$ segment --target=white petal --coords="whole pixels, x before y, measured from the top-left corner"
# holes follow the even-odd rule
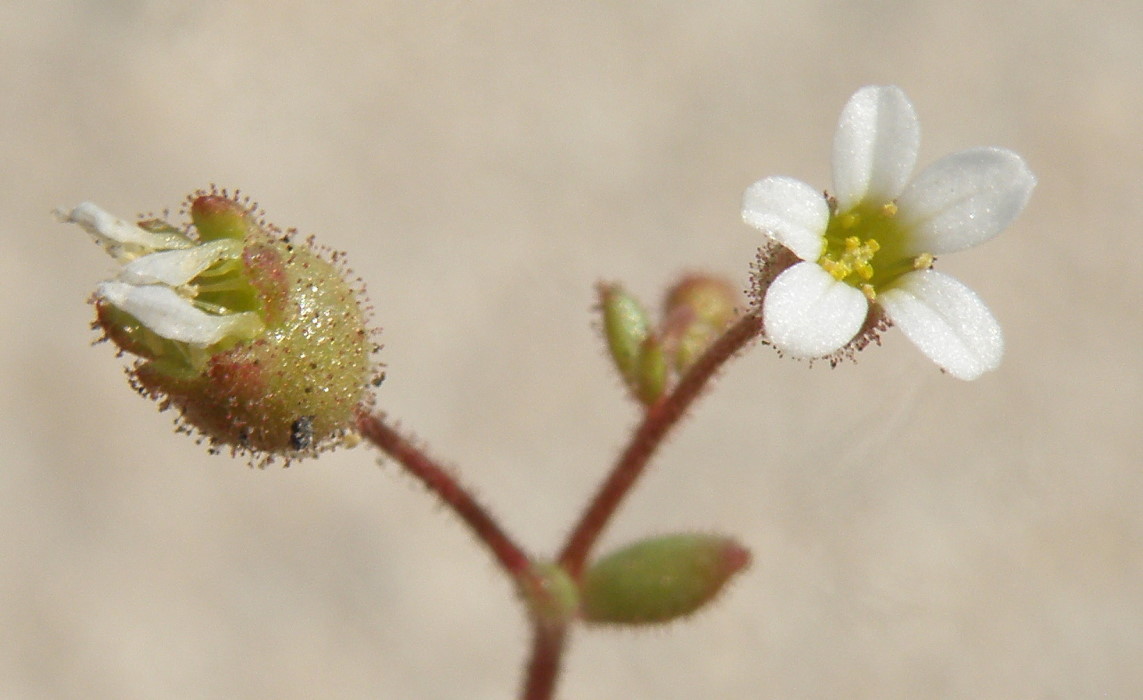
[[[795,265],[780,274],[767,290],[763,304],[764,327],[767,337],[780,349],[796,357],[810,358],[828,355],[846,345],[860,330],[868,311],[868,303],[863,293],[850,285],[838,281],[814,263],[804,262]]]
[[[97,293],[99,297],[134,317],[142,324],[162,337],[196,346],[209,346],[229,337],[248,339],[257,334],[263,326],[256,313],[245,312],[220,316],[206,313],[168,287],[160,285],[147,285],[139,286],[113,281],[99,284]]]
[[[949,276],[930,270],[906,273],[892,288],[879,293],[877,300],[891,321],[928,357],[955,377],[965,380],[975,379],[983,373],[998,368],[1003,354],[1003,335],[998,323],[982,300],[969,288]]]
[[[909,252],[948,253],[971,247],[992,238],[1002,230],[1021,212],[1029,198],[1036,181],[1023,159],[1012,151],[996,148],[977,148],[946,156],[924,170],[909,186],[898,200],[900,223],[905,229],[912,229],[910,244],[916,250]]]
[[[746,223],[760,230],[772,239],[788,248],[802,259],[814,261],[821,255],[824,245],[824,235],[829,219],[829,208],[822,193],[807,184],[793,178],[777,176],[763,179],[750,186],[744,194],[742,216]]]
[[[177,287],[185,284],[219,260],[236,258],[241,255],[242,243],[231,239],[222,239],[199,245],[189,249],[157,252],[136,259],[127,264],[119,274],[118,279],[123,282],[136,285],[153,284],[157,283]]]
[[[903,92],[895,86],[868,86],[857,91],[843,109],[834,138],[832,162],[835,195],[842,213],[864,200],[879,206],[895,199],[904,188],[915,165],[920,141],[920,128],[913,106]]]
[[[157,250],[188,248],[194,245],[192,241],[178,234],[170,233],[152,233],[136,225],[112,215],[91,202],[83,202],[70,211],[60,209],[55,211],[57,218],[66,223],[76,223],[89,232],[115,259],[125,262]]]

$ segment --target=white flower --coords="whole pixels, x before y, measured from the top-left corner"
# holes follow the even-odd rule
[[[861,330],[872,302],[929,358],[958,379],[972,379],[998,366],[1003,353],[1003,337],[997,321],[976,294],[955,279],[930,269],[935,255],[959,251],[989,240],[1002,230],[1023,210],[1036,181],[1020,155],[1000,148],[974,148],[942,158],[910,181],[919,146],[919,125],[912,104],[897,86],[870,86],[856,91],[842,111],[833,144],[833,202],[805,183],[786,177],[768,177],[746,189],[742,218],[802,260],[782,272],[767,289],[763,303],[764,333],[778,348],[796,357],[825,357],[845,348]]]
[[[96,298],[130,315],[149,330],[164,338],[200,348],[211,346],[228,339],[250,339],[262,331],[263,324],[258,314],[251,311],[235,311],[196,299],[202,285],[193,283],[199,276],[222,263],[240,259],[243,247],[242,241],[228,238],[199,243],[175,231],[149,231],[137,225],[115,217],[90,202],[85,202],[70,210],[57,210],[56,215],[61,221],[81,225],[122,266],[116,280],[103,282],[97,287]]]

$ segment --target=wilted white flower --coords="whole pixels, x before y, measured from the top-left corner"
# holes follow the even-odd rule
[[[856,91],[843,110],[833,142],[833,196],[828,199],[808,184],[788,177],[769,177],[750,186],[744,195],[743,219],[802,260],[780,273],[766,291],[763,306],[765,334],[777,347],[793,356],[811,358],[833,355],[853,341],[866,322],[871,302],[925,354],[954,377],[970,380],[997,367],[1004,351],[1000,326],[979,297],[959,281],[931,269],[935,255],[959,251],[989,240],[1002,230],[1023,210],[1036,181],[1021,156],[1001,148],[975,148],[944,157],[911,179],[919,147],[919,125],[912,104],[897,86],[869,86]]]
[[[116,279],[103,282],[97,287],[96,298],[125,312],[158,336],[197,347],[211,346],[225,339],[248,340],[262,331],[263,323],[253,311],[235,311],[195,299],[205,280],[190,284],[211,267],[228,260],[238,260],[242,254],[242,241],[228,238],[205,242],[195,241],[175,231],[150,231],[112,215],[90,202],[84,202],[70,210],[58,210],[55,215],[63,221],[80,225],[122,265]]]

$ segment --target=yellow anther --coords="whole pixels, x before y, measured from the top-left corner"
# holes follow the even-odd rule
[[[849,265],[826,257],[821,260],[819,264],[832,276],[839,281],[844,280],[852,271]]]
[[[898,210],[898,207],[895,202],[890,202],[883,205],[882,210],[883,215],[887,217],[891,217],[895,216]]]
[[[923,253],[915,258],[913,262],[913,266],[915,270],[925,270],[931,268],[935,259],[933,255],[928,253]]]
[[[851,278],[850,283],[856,286],[858,282],[871,280],[876,273],[871,262],[882,246],[874,239],[865,240],[858,236],[849,236],[841,240],[843,251],[823,255],[819,262],[820,266],[841,282],[852,277],[857,277],[856,281]]]
[[[850,212],[838,217],[838,218],[842,228],[851,228],[857,225],[860,220],[860,216],[856,213]]]

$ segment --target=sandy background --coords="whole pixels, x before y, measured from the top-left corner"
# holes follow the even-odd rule
[[[552,552],[636,417],[608,372],[589,314],[594,281],[614,278],[651,300],[683,269],[707,268],[743,282],[760,236],[738,220],[742,189],[766,174],[789,174],[828,187],[830,141],[839,108],[859,85],[896,82],[913,98],[923,124],[922,165],[961,147],[999,144],[1024,154],[1040,181],[1027,212],[999,240],[939,262],[988,300],[1008,335],[1003,369],[969,385],[941,375],[897,332],[853,366],[809,369],[759,348],[738,361],[669,446],[606,538],[611,546],[646,534],[691,528],[735,533],[753,549],[757,564],[714,609],[667,632],[579,631],[569,658],[561,698],[1130,698],[1143,696],[1142,256],[1143,6],[1136,1],[593,4],[70,1],[0,2],[0,277],[3,281],[0,426],[0,698],[511,698],[528,638],[510,588],[465,531],[393,466],[362,447],[288,469],[253,470],[171,434],[170,419],[128,390],[109,346],[90,347],[88,293],[113,267],[80,230],[55,224],[47,212],[88,198],[124,215],[177,207],[187,193],[213,182],[252,194],[275,220],[349,252],[378,309],[389,373],[379,403],[432,444],[535,552]]]

